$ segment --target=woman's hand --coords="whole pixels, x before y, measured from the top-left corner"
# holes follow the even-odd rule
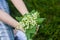
[[[18,31],[18,29],[13,29],[14,35],[15,37]],[[25,32],[23,28],[21,26],[20,31],[22,31],[24,33]]]
[[[19,30],[23,32],[25,32],[23,28],[22,27],[18,29],[15,29],[13,30],[14,34],[15,37],[16,35],[16,34],[18,31]]]
[[[15,27],[15,30],[22,30],[20,31],[25,32],[23,27],[19,24]]]

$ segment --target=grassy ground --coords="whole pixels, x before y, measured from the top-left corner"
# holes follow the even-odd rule
[[[35,34],[35,38],[34,36],[33,40],[60,40],[60,0],[24,0],[25,3],[29,11],[33,10],[34,9],[40,12],[40,16],[44,18],[46,18],[45,22],[43,22],[43,25],[42,23],[38,32],[36,36]],[[9,3],[11,14],[14,18],[17,16],[22,16],[18,14],[20,13],[16,10],[15,9],[15,8],[10,1],[8,1]]]

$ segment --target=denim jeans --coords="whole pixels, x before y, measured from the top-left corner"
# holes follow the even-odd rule
[[[21,32],[23,31],[18,30],[17,31],[16,35],[15,40],[27,40],[27,38],[25,34],[26,33]]]

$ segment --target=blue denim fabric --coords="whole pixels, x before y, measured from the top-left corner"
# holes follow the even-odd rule
[[[12,28],[10,26],[6,25],[2,22],[0,20],[0,40],[14,40],[14,37]]]
[[[4,10],[5,12],[9,13],[9,9],[8,4],[6,1],[7,0],[0,0],[0,9]]]
[[[27,38],[25,34],[26,33],[21,32],[23,31],[18,30],[17,31],[16,35],[15,40],[27,40]]]
[[[0,22],[0,40],[27,40],[27,37],[26,36],[25,33],[22,32],[22,31],[19,31],[17,32],[15,39],[14,39],[13,29],[11,27],[3,23],[3,22]],[[7,3],[6,0],[0,0],[0,10],[3,10],[9,14],[9,8]],[[3,31],[5,31],[4,33]],[[4,35],[6,35],[5,37]],[[3,34],[1,35],[1,34]],[[1,29],[2,28],[2,29]],[[4,29],[4,30],[3,30]],[[2,32],[1,32],[2,31]],[[3,36],[2,35],[3,35]]]
[[[0,40],[14,40],[13,29],[11,27],[4,23],[0,21]],[[0,0],[0,10],[2,10],[8,13],[9,15],[9,8],[7,2],[4,0]]]

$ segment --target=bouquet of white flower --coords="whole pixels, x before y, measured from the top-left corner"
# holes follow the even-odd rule
[[[32,38],[36,32],[36,27],[38,27],[38,25],[39,25],[43,22],[45,18],[40,18],[40,16],[38,12],[37,11],[33,11],[29,13],[24,15],[24,16],[20,18],[22,18],[19,23],[21,27],[23,27],[27,36],[28,40],[32,40]],[[21,17],[16,17],[18,19]]]

